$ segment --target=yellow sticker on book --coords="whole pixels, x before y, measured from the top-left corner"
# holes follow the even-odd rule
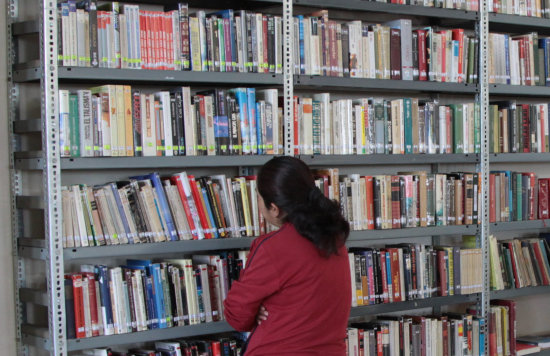
[[[149,142],[148,144],[147,142],[147,147],[155,147],[153,146],[154,144]]]
[[[105,145],[105,147],[103,147],[107,150],[110,150],[111,149],[111,145]]]
[[[141,152],[143,150],[142,146],[136,146],[135,149],[135,151]]]

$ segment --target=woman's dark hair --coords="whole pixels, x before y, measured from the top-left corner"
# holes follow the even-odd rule
[[[296,158],[287,156],[271,158],[259,171],[257,181],[259,193],[263,199],[266,207],[270,207],[273,202],[285,215],[282,221],[291,223],[301,235],[313,242],[318,249],[327,256],[337,254],[338,250],[345,242],[349,234],[349,224],[342,215],[338,203],[325,197],[321,191],[316,187],[312,173],[304,162]]]

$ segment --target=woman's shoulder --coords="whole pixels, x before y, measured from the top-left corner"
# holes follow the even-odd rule
[[[266,243],[273,243],[280,242],[282,238],[296,232],[294,228],[291,224],[286,223],[282,226],[276,230],[260,236],[254,239],[251,246],[251,249],[257,248]]]

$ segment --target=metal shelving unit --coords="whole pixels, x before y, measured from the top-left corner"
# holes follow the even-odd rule
[[[41,60],[21,64],[17,63],[13,45],[10,40],[10,130],[17,135],[41,133],[44,138],[41,151],[20,152],[13,135],[12,155],[13,229],[17,288],[16,297],[18,348],[21,354],[27,354],[27,345],[44,348],[54,355],[65,355],[69,352],[108,345],[117,345],[232,331],[227,323],[221,322],[67,341],[65,332],[64,307],[63,280],[65,262],[83,259],[105,258],[129,255],[148,255],[248,248],[252,239],[242,238],[61,249],[60,185],[62,172],[69,171],[174,168],[257,167],[266,162],[271,156],[198,157],[60,158],[57,146],[57,83],[117,83],[128,82],[150,85],[228,86],[233,85],[278,86],[283,88],[285,99],[285,154],[292,155],[293,126],[290,121],[293,112],[292,101],[294,90],[318,90],[368,92],[412,92],[473,95],[481,105],[481,118],[487,117],[488,95],[550,96],[550,88],[498,85],[488,84],[486,51],[480,57],[480,84],[469,84],[326,77],[293,75],[291,28],[285,28],[284,74],[184,72],[67,67],[57,67],[57,36],[55,24],[57,1],[41,0],[40,20],[17,22],[17,8],[20,0],[9,0],[9,37],[39,34]],[[468,303],[480,303],[482,312],[486,314],[490,298],[509,298],[550,292],[550,287],[527,288],[519,290],[489,292],[488,257],[487,239],[489,232],[547,228],[544,221],[535,221],[488,224],[488,181],[489,163],[548,162],[550,154],[489,154],[486,120],[482,120],[482,150],[481,154],[421,155],[299,156],[310,166],[347,166],[419,164],[436,166],[440,164],[475,164],[483,179],[483,197],[480,214],[482,221],[480,225],[449,226],[387,230],[356,231],[351,233],[347,246],[357,247],[388,239],[423,237],[447,235],[478,235],[478,244],[483,250],[484,292],[477,294],[435,298],[352,308],[351,317],[393,312],[422,308],[440,308],[445,305]],[[337,9],[347,11],[363,11],[430,18],[432,22],[443,19],[475,28],[482,49],[487,47],[488,27],[534,28],[550,32],[550,20],[506,15],[488,14],[486,1],[479,12],[391,4],[360,0],[256,0],[259,4],[282,6],[284,21],[291,23],[293,6]],[[41,118],[20,118],[15,107],[19,100],[17,88],[18,83],[39,83],[42,89]],[[46,292],[26,288],[23,259],[45,260]],[[43,210],[45,239],[33,239],[23,235],[20,217],[21,210]],[[21,174],[27,171],[42,171],[43,194],[39,196],[23,196]],[[48,307],[48,327],[26,324],[24,314],[26,302]]]

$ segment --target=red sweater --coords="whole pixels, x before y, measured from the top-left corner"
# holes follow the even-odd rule
[[[345,355],[345,337],[351,302],[350,272],[346,246],[342,247],[338,254],[328,258],[322,257],[313,243],[301,236],[291,224],[286,224],[277,231],[257,238],[252,244],[248,260],[239,280],[233,283],[224,304],[225,317],[230,325],[240,331],[252,331],[245,356],[264,355]],[[260,305],[264,305],[268,313],[267,320],[257,325],[255,319]]]

